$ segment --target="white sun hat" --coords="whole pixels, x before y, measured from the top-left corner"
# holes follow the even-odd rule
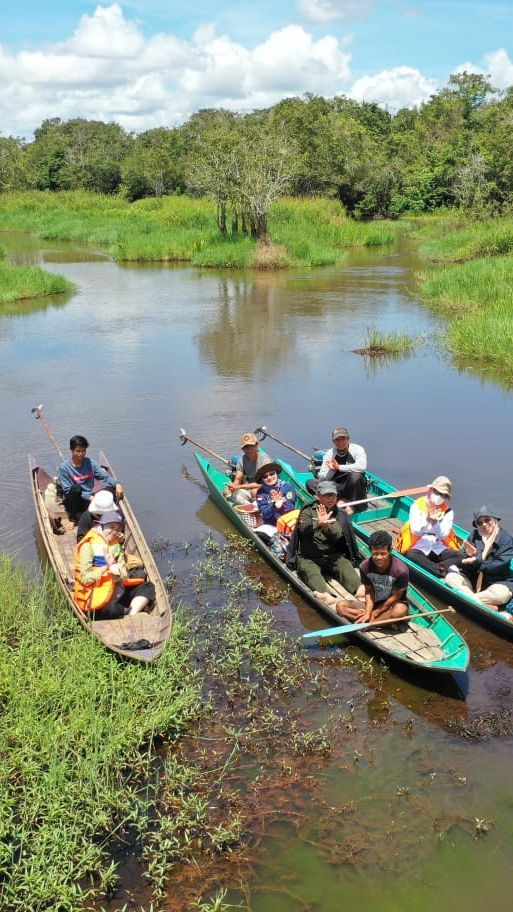
[[[102,514],[106,512],[113,511],[115,507],[113,494],[110,491],[102,489],[95,493],[88,507],[88,511],[94,514]]]

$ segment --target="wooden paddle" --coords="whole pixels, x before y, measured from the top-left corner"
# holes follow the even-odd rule
[[[231,461],[225,457],[219,455],[212,450],[198,442],[189,437],[186,433],[185,429],[181,427],[179,436],[182,446],[189,442],[200,449],[222,462],[227,466],[231,467]]]
[[[428,486],[424,485],[423,486],[412,488],[399,490],[380,495],[376,495],[363,499],[345,503],[343,505],[344,508],[365,503],[373,502],[377,500],[394,498],[426,492]]]
[[[421,617],[436,616],[444,613],[453,612],[455,609],[450,606],[448,608],[427,612],[420,612],[415,614],[409,615],[403,619],[399,618],[392,618],[383,620],[371,621],[362,623],[358,622],[351,624],[342,624],[336,627],[328,628],[312,631],[302,635],[301,640],[306,642],[310,639],[317,638],[321,639],[351,633],[382,626],[401,623],[402,620],[407,621],[414,620]]]
[[[39,404],[39,405],[32,408],[31,411],[36,417],[36,419],[40,420],[44,427],[50,439],[54,445],[62,461],[64,462],[65,458],[61,450],[56,438],[51,429],[47,421],[42,412],[43,408],[43,404]]]

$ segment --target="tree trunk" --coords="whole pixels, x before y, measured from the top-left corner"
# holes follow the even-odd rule
[[[232,220],[231,229],[232,234],[236,234],[238,233],[239,223],[239,219],[237,210],[235,209],[233,212],[232,216]]]
[[[227,231],[226,220],[226,207],[225,203],[220,203],[218,206],[218,226],[221,234],[225,235]]]

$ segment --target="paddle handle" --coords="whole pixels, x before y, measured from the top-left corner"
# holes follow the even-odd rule
[[[401,497],[414,494],[423,493],[427,490],[425,484],[424,486],[394,491],[385,494],[372,496],[367,498],[346,503],[344,503],[344,507],[352,506],[372,502],[377,500]]]
[[[260,439],[263,440],[268,437],[286,448],[292,452],[300,456],[309,462],[312,460],[312,456],[309,456],[300,450],[278,438],[270,433],[265,426],[255,428],[254,435],[260,435]]]
[[[336,627],[328,628],[309,632],[302,635],[302,640],[308,640],[314,638],[320,639],[353,632],[364,630],[371,628],[384,626],[390,624],[396,624],[403,619],[390,618],[388,619],[346,625],[342,624]],[[427,612],[420,612],[409,616],[404,620],[414,620],[421,617],[426,617],[433,616],[455,611],[450,605],[448,608]]]
[[[230,460],[216,453],[212,450],[204,445],[194,440],[187,435],[185,429],[181,427],[179,437],[183,447],[185,443],[189,442],[200,449],[207,453],[211,456],[222,462],[231,468],[231,464]]]

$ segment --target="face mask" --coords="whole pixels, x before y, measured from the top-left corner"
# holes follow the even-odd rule
[[[443,496],[437,493],[431,493],[429,498],[432,503],[437,506],[441,505],[444,501],[444,500]]]

